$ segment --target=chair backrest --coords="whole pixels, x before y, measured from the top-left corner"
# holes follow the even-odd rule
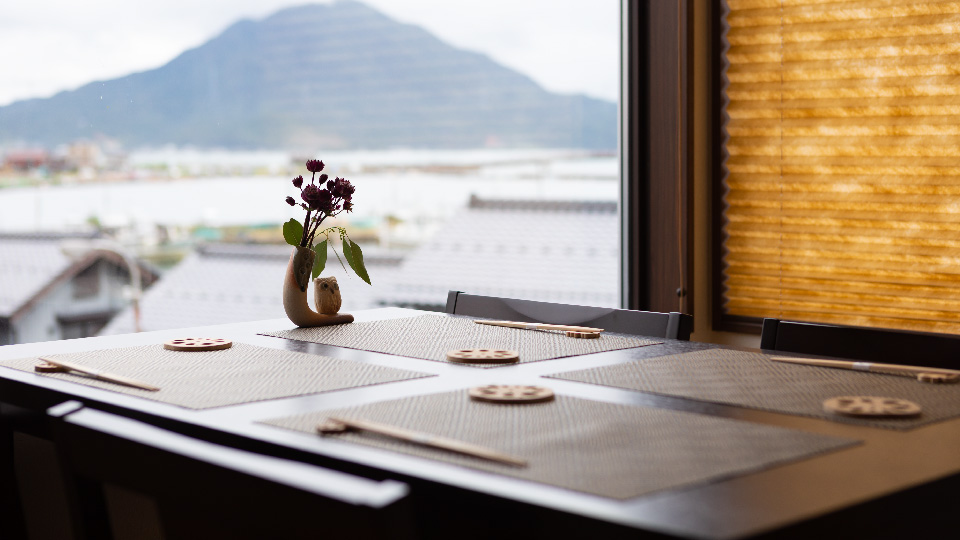
[[[924,333],[896,330],[797,322],[766,318],[762,327],[760,349],[837,357],[855,360],[956,369],[960,366],[960,335]]]
[[[377,481],[315,466],[227,447],[179,434],[142,422],[88,408],[74,401],[51,408],[48,412],[72,507],[72,517],[78,538],[111,538],[110,518],[129,521],[130,516],[110,515],[116,505],[107,506],[103,487],[118,488],[153,499],[158,515],[163,538],[298,538],[343,537],[357,538],[414,537],[413,520],[406,484],[390,480]]]
[[[6,411],[6,405],[0,401],[0,538],[6,538],[17,539],[26,538],[27,533],[17,475],[15,453],[15,431],[13,423],[13,415]]]
[[[514,321],[587,326],[601,328],[607,331],[672,339],[689,340],[692,329],[692,316],[676,312],[665,313],[594,307],[495,297],[468,294],[458,291],[449,291],[445,313]]]

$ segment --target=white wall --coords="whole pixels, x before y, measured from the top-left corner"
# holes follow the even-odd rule
[[[123,296],[123,287],[127,281],[120,282],[116,266],[104,260],[95,263],[99,282],[99,289],[96,295],[78,299],[73,297],[74,286],[73,279],[61,283],[31,307],[29,311],[13,320],[12,324],[14,343],[24,343],[57,340],[62,339],[61,331],[56,316],[68,316],[98,313],[109,310],[117,311],[123,308],[127,303]]]

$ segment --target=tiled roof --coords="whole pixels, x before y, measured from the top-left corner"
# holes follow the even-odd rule
[[[200,248],[166,273],[141,299],[141,330],[148,331],[201,326],[285,317],[281,296],[284,273],[292,248],[284,245],[217,244]],[[336,276],[342,292],[344,311],[379,307],[376,300],[396,272],[399,258],[390,254],[380,255],[372,248],[366,248],[365,261],[374,286],[369,286],[353,274],[346,275],[331,252],[323,275]],[[132,310],[128,308],[121,312],[101,331],[101,335],[129,333],[134,331]]]
[[[62,241],[69,239],[94,239],[96,234],[66,234],[46,233],[6,234],[0,234],[0,317],[9,317],[40,292],[56,278],[65,272],[74,262],[61,251]]]
[[[394,285],[382,299],[385,304],[422,305],[432,303],[442,306],[450,289],[475,294],[617,308],[620,258],[619,239],[619,221],[616,202],[516,201],[484,200],[473,198],[469,206],[453,218],[432,238],[405,259]]]

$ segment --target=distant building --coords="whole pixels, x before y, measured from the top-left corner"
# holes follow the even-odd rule
[[[147,292],[141,302],[141,326],[144,331],[191,327],[279,318],[285,318],[281,297],[284,273],[293,247],[287,245],[228,244],[210,244],[199,248],[174,268],[164,274],[163,278]],[[368,286],[352,273],[345,274],[333,252],[329,254],[324,276],[336,276],[343,296],[342,312],[379,307],[379,297],[391,284],[400,262],[400,256],[389,254],[378,254],[374,246],[364,246],[365,263],[373,284]],[[103,329],[101,335],[130,333],[134,331],[132,310],[128,308],[122,312]],[[313,306],[312,295],[308,302]]]
[[[87,239],[96,239],[96,235],[46,234],[0,234],[0,345],[85,337],[94,335],[119,311],[130,302],[124,297],[123,289],[130,281],[129,272],[122,258],[115,253],[98,250],[88,252],[75,261],[63,253],[63,242]],[[144,287],[156,279],[157,273],[146,266],[140,266]]]
[[[586,202],[523,200],[489,200],[472,197],[466,209],[455,216],[434,236],[405,259],[391,289],[380,300],[383,304],[442,310],[449,290],[458,290],[474,294],[604,307],[619,307],[620,227],[616,201]]]
[[[4,159],[4,168],[11,170],[22,172],[30,171],[49,164],[51,158],[48,152],[42,149],[19,149],[8,151]]]
[[[102,167],[105,161],[103,153],[97,144],[88,140],[78,140],[68,145],[66,149],[66,156],[70,163],[79,169],[84,168],[88,168],[92,169]]]

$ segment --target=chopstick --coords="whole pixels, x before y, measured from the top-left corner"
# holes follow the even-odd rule
[[[525,329],[552,330],[578,332],[599,333],[604,331],[600,328],[585,327],[540,323],[517,322],[509,321],[482,320],[475,320],[474,323],[496,326]]]
[[[918,376],[922,374],[936,374],[954,377],[960,377],[960,371],[948,369],[928,367],[878,363],[819,359],[814,359],[780,356],[769,356],[773,361],[815,366],[863,371],[879,373],[912,376]]]
[[[492,449],[452,439],[367,420],[349,419],[330,417],[327,422],[339,423],[345,427],[370,432],[405,441],[425,446],[442,449],[510,465],[523,467],[527,465],[527,461]],[[324,424],[320,424],[317,429],[322,433],[336,430],[323,430]]]
[[[53,365],[63,368],[68,371],[73,371],[87,375],[99,380],[150,391],[159,391],[160,388],[135,379],[130,378],[119,375],[103,372],[99,370],[70,362],[40,357],[39,359]]]

